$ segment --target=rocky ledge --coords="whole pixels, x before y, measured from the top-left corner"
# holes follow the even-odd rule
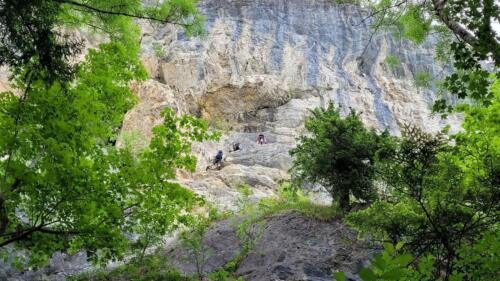
[[[372,251],[365,248],[357,239],[355,233],[338,221],[322,221],[293,212],[271,216],[260,224],[256,224],[250,232],[254,233],[255,242],[249,253],[244,256],[239,262],[235,273],[248,281],[289,280],[325,281],[332,281],[332,272],[344,271],[350,280],[360,280],[357,274],[367,263]],[[236,258],[242,251],[242,246],[245,242],[240,239],[237,234],[237,227],[243,218],[234,218],[219,222],[209,229],[202,240],[206,258],[201,270],[206,273],[214,271]],[[197,272],[192,251],[178,246],[167,250],[164,254],[170,262],[170,265],[180,269],[184,272],[193,274]]]

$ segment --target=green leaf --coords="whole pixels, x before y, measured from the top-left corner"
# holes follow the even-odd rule
[[[379,254],[378,253],[372,261],[372,265],[373,264],[375,268],[382,270],[385,269],[385,268],[387,264],[385,260],[382,255]]]
[[[368,268],[365,268],[361,270],[359,274],[363,281],[372,281],[377,280],[377,276],[375,274],[372,270]]]
[[[408,254],[404,254],[399,256],[398,256],[392,261],[396,264],[400,266],[407,266],[413,259],[412,255]]]
[[[344,281],[346,280],[345,273],[343,272],[335,272],[334,274],[333,272],[333,277],[334,277],[336,281]]]
[[[380,279],[387,280],[399,280],[403,277],[404,273],[404,272],[402,269],[396,268],[386,272],[380,276]]]
[[[384,243],[384,249],[388,254],[393,255],[391,254],[395,253],[396,249],[395,249],[393,244],[389,243]]]

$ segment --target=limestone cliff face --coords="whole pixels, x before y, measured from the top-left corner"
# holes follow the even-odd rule
[[[437,76],[446,71],[433,60],[433,39],[419,47],[405,41],[395,40],[388,34],[377,34],[370,40],[372,33],[368,26],[369,21],[363,21],[367,13],[352,5],[337,4],[329,0],[203,0],[200,7],[206,17],[206,37],[186,39],[181,32],[173,32],[167,27],[157,27],[145,26],[147,35],[143,38],[145,54],[144,59],[153,77],[172,88],[178,97],[192,95],[191,104],[196,102],[199,115],[206,117],[211,117],[219,114],[246,124],[239,130],[250,131],[269,128],[274,119],[271,113],[261,117],[253,127],[249,118],[269,109],[276,109],[294,99],[305,100],[316,100],[315,105],[320,106],[332,101],[342,106],[345,112],[350,107],[362,112],[364,121],[370,126],[380,129],[387,128],[397,134],[400,123],[415,123],[428,130],[436,130],[443,124],[437,119],[430,118],[429,105],[433,98],[432,90],[415,89],[413,76],[418,72],[425,71]],[[398,56],[402,63],[395,71],[389,70],[382,61],[390,54]],[[156,60],[152,51],[152,45],[163,46],[166,56]]]
[[[330,0],[202,0],[200,10],[206,15],[205,36],[201,38],[186,38],[182,32],[168,26],[143,25],[143,60],[151,76],[151,80],[137,86],[136,91],[141,98],[140,104],[126,116],[124,130],[137,129],[148,139],[151,127],[160,122],[159,113],[164,106],[171,106],[180,113],[189,113],[214,121],[222,122],[232,128],[219,143],[204,143],[195,150],[199,157],[199,174],[181,177],[184,184],[216,200],[233,197],[228,188],[250,180],[266,194],[282,179],[287,179],[286,171],[292,163],[287,151],[295,145],[295,139],[303,130],[303,122],[310,109],[334,102],[346,113],[352,108],[358,111],[367,125],[380,130],[387,129],[398,135],[401,124],[413,123],[429,131],[437,131],[449,122],[455,130],[460,122],[456,116],[446,121],[431,116],[430,107],[434,98],[433,89],[417,89],[414,84],[414,75],[424,70],[438,77],[450,70],[434,62],[433,39],[419,46],[403,40],[396,40],[388,34],[372,34],[366,12],[354,5],[338,4]],[[230,154],[227,160],[229,167],[220,172],[202,173],[204,168],[217,149],[227,150],[232,142],[242,142],[244,150]],[[389,54],[399,57],[402,63],[391,71],[383,61]],[[261,147],[255,144],[256,132],[264,132],[270,143]],[[215,187],[221,187],[216,193],[207,192]],[[262,168],[266,175],[258,172]]]

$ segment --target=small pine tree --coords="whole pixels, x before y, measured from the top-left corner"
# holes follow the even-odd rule
[[[365,128],[358,115],[355,111],[351,111],[345,118],[340,117],[339,110],[331,103],[326,109],[319,108],[312,111],[312,116],[307,119],[305,124],[308,134],[301,136],[297,147],[289,153],[295,158],[291,173],[295,179],[322,184],[327,189],[334,199],[338,200],[339,206],[344,210],[349,210],[351,194],[360,199],[369,200],[373,198],[375,194],[373,185],[374,171],[373,162],[377,148],[378,137],[376,133]]]

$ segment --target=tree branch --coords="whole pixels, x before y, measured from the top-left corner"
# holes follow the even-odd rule
[[[31,234],[37,231],[42,226],[38,227],[37,227],[29,229],[18,234],[13,236],[12,238],[0,242],[0,248],[14,242],[21,240],[25,238]]]
[[[7,229],[7,225],[9,224],[9,220],[6,206],[5,205],[5,200],[4,195],[0,193],[0,235],[4,234]]]
[[[351,24],[354,26],[358,26],[362,24],[369,19],[380,13],[382,13],[385,15],[387,11],[393,8],[396,8],[408,2],[408,0],[404,0],[400,2],[390,6],[372,12],[367,16],[362,19],[358,24]]]
[[[140,19],[144,19],[158,22],[163,23],[168,23],[178,25],[185,27],[191,26],[193,24],[179,23],[181,22],[172,21],[168,18],[162,19],[142,14],[134,14],[126,12],[113,11],[100,9],[86,4],[71,0],[52,0],[62,4],[66,4],[77,7],[83,8],[87,11],[102,14],[112,15],[117,16],[122,16]]]
[[[432,0],[434,10],[436,14],[443,23],[456,35],[462,40],[467,43],[474,46],[477,42],[477,38],[473,34],[463,27],[458,23],[451,19],[445,12],[444,7],[447,1],[448,0]]]
[[[57,221],[51,221],[53,222],[42,224],[37,226],[7,234],[1,235],[0,236],[5,236],[10,234],[11,238],[0,242],[0,248],[9,244],[26,239],[30,235],[36,232],[57,235],[76,235],[80,234],[85,233],[85,231],[79,230],[61,230],[48,228],[46,227],[50,225],[59,222]]]

